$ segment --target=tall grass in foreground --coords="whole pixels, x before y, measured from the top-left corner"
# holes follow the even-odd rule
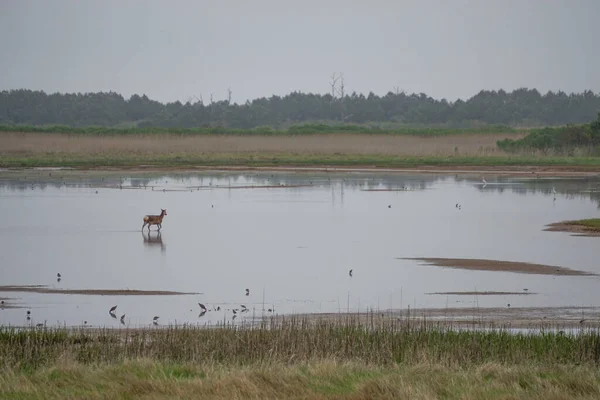
[[[537,365],[517,366],[488,363],[467,368],[456,368],[433,364],[422,364],[411,366],[377,366],[354,362],[322,361],[290,365],[276,364],[265,366],[235,366],[203,365],[188,363],[178,364],[145,360],[138,360],[119,364],[90,366],[69,362],[33,371],[4,371],[0,376],[0,398],[7,399],[143,399],[330,399],[413,399],[417,400],[452,399],[488,400],[493,399],[598,399],[600,395],[600,372],[592,366]]]
[[[352,319],[311,322],[305,319],[292,318],[278,322],[263,323],[257,326],[200,328],[196,327],[168,327],[157,329],[130,330],[94,329],[30,329],[0,328],[0,368],[34,369],[70,360],[83,364],[110,364],[142,359],[158,362],[216,364],[237,366],[250,365],[291,364],[333,359],[337,362],[359,362],[372,365],[414,365],[422,363],[466,367],[488,363],[535,365],[573,364],[596,365],[600,362],[600,336],[596,330],[582,331],[575,335],[549,331],[535,334],[513,333],[499,328],[487,331],[457,330],[447,326],[422,322],[410,324],[398,321],[362,323]]]

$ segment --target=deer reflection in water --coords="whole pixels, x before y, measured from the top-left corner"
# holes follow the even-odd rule
[[[160,246],[162,252],[166,251],[166,246],[163,242],[162,237],[160,231],[156,231],[155,230],[156,234],[153,232],[147,232],[149,233],[142,232],[144,243],[144,245],[153,247],[152,246],[156,247]]]

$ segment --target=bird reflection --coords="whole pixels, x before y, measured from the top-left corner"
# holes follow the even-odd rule
[[[152,232],[147,232],[149,233],[142,232],[144,243],[144,245],[152,247],[152,246],[156,247],[160,246],[162,252],[166,251],[166,246],[163,242],[162,237],[160,231],[156,231]]]

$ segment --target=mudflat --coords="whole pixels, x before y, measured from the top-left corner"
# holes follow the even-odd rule
[[[46,294],[61,294],[84,295],[196,295],[202,293],[192,293],[172,291],[135,290],[127,289],[62,289],[52,288],[41,285],[33,285],[29,286],[25,285],[4,285],[0,287],[0,292],[28,292]]]
[[[430,258],[425,257],[421,258],[397,258],[400,259],[421,261],[425,264],[441,267],[470,270],[487,271],[497,271],[530,274],[550,275],[593,276],[598,275],[590,272],[571,269],[563,267],[512,261],[501,261],[497,260],[475,259],[449,258]]]
[[[600,308],[596,307],[516,307],[508,302],[505,307],[475,307],[421,308],[415,308],[383,310],[374,310],[366,312],[315,313],[295,315],[296,318],[316,323],[327,321],[342,324],[350,322],[378,326],[385,325],[392,322],[415,326],[435,326],[448,328],[457,327],[528,329],[535,331],[547,329],[588,329],[600,327]],[[285,316],[268,317],[273,321],[279,323],[291,319]]]
[[[592,226],[585,225],[577,221],[565,221],[549,224],[543,231],[566,232],[574,234],[574,236],[595,237],[600,237],[600,229]]]
[[[453,291],[455,292],[449,291],[451,292],[439,292],[425,293],[428,295],[445,295],[472,296],[470,295],[479,296],[479,295],[486,296],[496,296],[517,295],[533,295],[538,293],[527,292],[529,291],[518,292],[498,291],[484,291],[480,292],[476,291]]]

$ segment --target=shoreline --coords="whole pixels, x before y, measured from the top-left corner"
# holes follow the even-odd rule
[[[508,304],[504,307],[481,307],[471,306],[467,307],[387,309],[364,311],[319,312],[313,313],[281,314],[265,316],[258,316],[235,325],[218,323],[212,324],[195,324],[187,323],[150,325],[152,324],[118,327],[89,324],[67,325],[44,325],[41,329],[95,333],[110,332],[117,333],[122,332],[139,333],[183,329],[205,330],[226,329],[234,326],[239,330],[252,330],[264,323],[267,328],[275,328],[284,324],[292,324],[302,323],[305,327],[328,323],[344,326],[359,324],[366,327],[384,327],[394,323],[400,326],[411,327],[477,330],[482,329],[509,329],[536,331],[568,329],[600,329],[600,307],[592,306],[550,306],[512,307]],[[9,328],[28,330],[40,329],[30,325],[13,325]],[[485,295],[484,291],[472,295],[474,296]],[[9,326],[0,326],[0,330]]]
[[[537,306],[527,307],[511,307],[509,303],[506,307],[474,307],[422,308],[398,310],[394,309],[365,312],[354,312],[304,313],[291,315],[279,315],[271,317],[278,322],[282,322],[291,318],[304,319],[310,323],[329,322],[338,322],[342,323],[355,322],[383,325],[395,321],[402,324],[455,328],[526,329],[530,330],[600,328],[600,308],[592,306],[563,306],[541,307]],[[473,296],[482,295],[485,293],[478,293]]]
[[[112,166],[99,164],[99,165],[62,166],[0,167],[0,174],[7,173],[38,172],[51,172],[55,171],[80,173],[99,172],[111,172],[148,173],[175,172],[185,173],[204,172],[286,172],[299,173],[308,172],[351,173],[399,173],[422,174],[454,174],[467,175],[471,174],[515,177],[519,176],[530,177],[581,177],[600,176],[600,167],[578,166],[558,166],[536,165],[509,166],[479,165],[425,165],[406,167],[385,167],[374,165],[359,165],[354,166],[342,165],[320,165],[316,164],[303,166],[291,165],[268,166],[252,165],[181,165],[177,166],[165,165],[146,165],[142,164],[132,165]]]

